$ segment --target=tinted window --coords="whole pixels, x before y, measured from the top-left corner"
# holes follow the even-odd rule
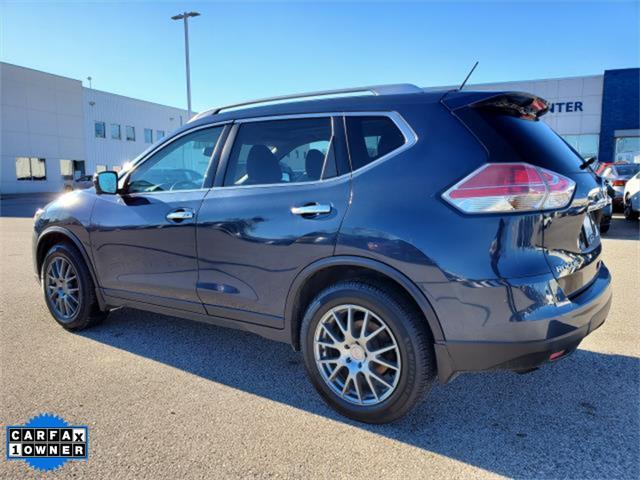
[[[394,122],[389,117],[375,116],[368,117],[362,116],[351,116],[346,118],[348,142],[352,166],[354,170],[358,169],[385,155],[402,146],[405,142],[404,136]]]
[[[332,142],[332,127],[330,118],[305,118],[303,119],[270,121],[246,123],[240,126],[229,160],[224,185],[251,185],[315,181],[335,174],[335,163]]]
[[[147,159],[137,168],[133,171],[128,181],[128,193],[145,192],[176,191],[202,188],[210,159],[223,127],[208,128],[188,134],[169,144]]]
[[[469,124],[472,130],[489,150],[491,156],[500,159],[504,158],[510,161],[522,161],[560,173],[575,173],[584,171],[580,168],[583,160],[578,153],[571,149],[563,139],[542,121],[534,121],[507,115],[496,114],[492,112],[479,112],[480,117],[487,123],[485,127],[475,121]],[[462,112],[463,118],[468,115],[473,116],[475,112],[471,111],[466,114]]]
[[[121,138],[121,126],[118,124],[111,124],[111,138],[120,140]]]
[[[131,141],[135,141],[135,128],[132,126],[126,126],[126,140]]]
[[[95,137],[100,138],[105,138],[105,123],[103,122],[95,122],[94,125]]]

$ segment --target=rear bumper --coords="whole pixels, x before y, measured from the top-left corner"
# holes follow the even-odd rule
[[[522,339],[514,342],[472,341],[448,341],[436,343],[435,348],[439,378],[442,383],[448,382],[459,373],[502,369],[515,370],[526,370],[533,369],[549,361],[552,354],[564,351],[559,358],[563,358],[575,350],[584,337],[602,325],[609,311],[612,298],[610,273],[603,264],[593,283],[576,297],[571,299],[571,309],[557,309],[563,313],[557,316],[536,319],[535,322],[543,322],[547,331],[547,339],[527,341]]]

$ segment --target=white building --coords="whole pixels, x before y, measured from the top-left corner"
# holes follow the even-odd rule
[[[0,190],[1,194],[62,191],[65,183],[73,178],[105,169],[118,169],[127,161],[132,159],[161,137],[180,127],[188,118],[185,110],[139,100],[83,87],[80,81],[6,63],[0,63],[0,156]]]

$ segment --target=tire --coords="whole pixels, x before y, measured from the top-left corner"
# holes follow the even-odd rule
[[[109,313],[100,311],[91,275],[82,257],[76,248],[66,243],[60,243],[53,246],[47,253],[43,262],[41,273],[43,295],[47,306],[51,314],[58,323],[67,330],[75,331],[84,329],[100,323]],[[65,281],[57,281],[63,277],[71,280]],[[76,301],[71,300],[75,295]]]
[[[624,211],[625,219],[630,221],[637,220],[639,216],[639,212],[634,211],[632,208],[631,204],[628,200],[628,196],[624,201],[623,206],[624,204]]]
[[[603,234],[607,233],[609,231],[610,227],[610,222],[609,224],[603,225],[601,223],[600,228],[600,233]]]
[[[361,281],[347,281],[332,285],[324,290],[309,304],[301,325],[301,346],[306,369],[314,386],[324,400],[333,408],[343,415],[358,421],[377,424],[391,422],[406,414],[433,385],[436,372],[432,335],[423,316],[400,295],[381,287]],[[351,310],[351,338],[346,338],[347,321]],[[363,325],[366,335],[381,331],[365,341],[362,336]],[[376,376],[385,381],[390,388],[375,380]],[[341,386],[343,391],[347,383],[347,395],[339,392]],[[373,355],[373,350],[390,350]],[[325,347],[329,343],[335,343],[335,347]],[[337,336],[341,343],[332,342]],[[329,330],[333,333],[334,337],[329,337]],[[323,363],[316,362],[317,356]],[[383,324],[387,328],[380,330]]]

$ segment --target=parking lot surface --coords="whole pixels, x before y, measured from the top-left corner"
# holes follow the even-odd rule
[[[617,216],[604,240],[604,259],[613,274],[614,302],[606,324],[586,339],[573,356],[525,376],[507,372],[460,376],[449,385],[439,386],[407,417],[392,425],[372,426],[355,423],[336,414],[321,401],[306,378],[300,354],[286,346],[245,333],[129,309],[117,310],[99,327],[76,334],[64,331],[50,317],[32,273],[30,247],[32,210],[15,200],[5,204],[0,222],[1,242],[0,424],[19,424],[44,411],[57,414],[72,424],[90,426],[89,461],[67,463],[60,470],[46,474],[46,478],[234,478],[238,477],[357,478],[640,478],[640,244],[637,225]],[[21,461],[6,462],[2,455],[0,478],[31,478],[37,475]]]

